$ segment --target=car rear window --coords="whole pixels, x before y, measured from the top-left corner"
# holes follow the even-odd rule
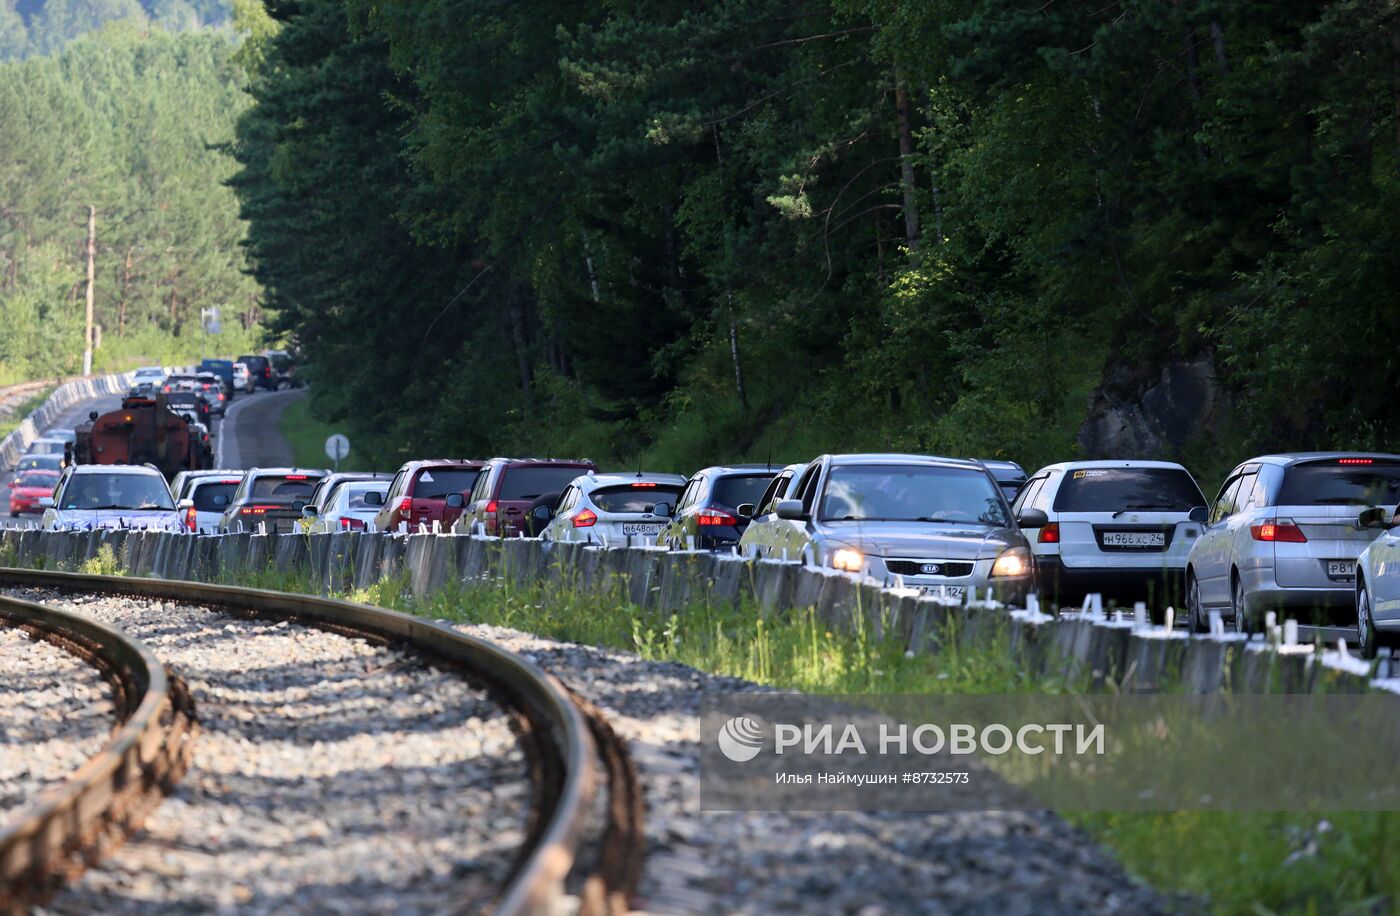
[[[1390,506],[1400,502],[1400,464],[1375,462],[1367,464],[1353,463],[1370,459],[1343,459],[1349,462],[1331,461],[1297,465],[1286,469],[1276,504],[1284,506],[1303,505],[1337,505]]]
[[[43,488],[52,489],[55,485],[58,479],[57,475],[40,473],[30,473],[20,476],[18,483],[18,487],[35,488]]]
[[[480,472],[473,468],[443,467],[427,467],[418,472],[412,490],[412,497],[416,499],[441,499],[452,493],[466,493],[472,489]]]
[[[505,470],[496,499],[508,500],[532,500],[544,494],[561,491],[576,478],[587,473],[590,469],[586,467],[566,467],[544,465],[511,467]]]
[[[607,512],[622,513],[646,513],[658,502],[668,502],[673,504],[682,489],[682,485],[668,485],[662,484],[640,485],[635,484],[600,488],[590,495],[591,501],[600,509]]]
[[[1207,502],[1190,473],[1178,468],[1089,468],[1068,471],[1056,495],[1054,509],[1059,512],[1111,512],[1129,509],[1173,511],[1188,511]]]
[[[710,499],[712,503],[732,509],[746,503],[756,504],[776,474],[763,474],[759,475],[739,475],[718,477],[714,482]]]
[[[255,498],[275,497],[279,498],[302,499],[309,497],[320,477],[308,475],[272,475],[258,477],[252,484],[251,496]]]
[[[204,512],[222,512],[228,505],[239,484],[235,481],[230,483],[224,482],[205,483],[198,486],[194,491],[191,498],[197,511]]]

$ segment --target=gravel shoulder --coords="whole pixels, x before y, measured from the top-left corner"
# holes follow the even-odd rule
[[[124,628],[188,683],[199,717],[191,769],[131,841],[51,902],[48,913],[238,912],[242,913],[429,912],[478,908],[499,886],[525,834],[530,799],[528,770],[507,715],[484,691],[399,649],[291,624],[238,617],[203,607],[109,596],[69,596],[21,589],[28,599],[71,609]]]
[[[1152,890],[1132,880],[1106,851],[1053,814],[1013,812],[941,813],[720,813],[699,811],[699,705],[706,692],[760,691],[768,688],[732,678],[712,676],[682,665],[646,661],[628,653],[549,640],[505,628],[459,624],[459,629],[527,656],[603,709],[618,733],[628,741],[646,792],[648,852],[638,904],[643,910],[668,913],[765,913],[946,914],[1155,913],[1169,908]]]
[[[43,791],[68,777],[101,749],[116,727],[116,712],[109,684],[96,668],[52,643],[34,639],[21,629],[0,626],[0,824]]]

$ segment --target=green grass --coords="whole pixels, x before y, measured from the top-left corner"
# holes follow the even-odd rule
[[[332,463],[326,456],[325,443],[328,437],[343,430],[317,418],[311,410],[312,398],[302,397],[287,406],[280,416],[279,429],[293,451],[295,465],[299,467],[330,467]],[[340,463],[339,470],[344,471],[374,470],[367,457],[356,450],[352,439],[351,453]]]

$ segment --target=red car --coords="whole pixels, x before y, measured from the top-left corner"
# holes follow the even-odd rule
[[[531,508],[543,497],[557,497],[575,478],[599,470],[595,464],[586,460],[520,459],[496,458],[486,462],[456,530],[468,533],[479,530],[491,536],[514,537],[527,535]]]
[[[13,519],[23,513],[41,514],[43,510],[38,503],[42,497],[51,497],[59,478],[59,474],[55,472],[34,470],[24,472],[10,483],[10,514]]]
[[[410,530],[416,532],[420,524],[432,527],[434,521],[440,522],[445,531],[462,515],[467,495],[476,483],[484,462],[476,460],[436,459],[410,461],[402,466],[393,478],[382,508],[375,518],[376,531],[396,531],[400,524],[407,523]]]

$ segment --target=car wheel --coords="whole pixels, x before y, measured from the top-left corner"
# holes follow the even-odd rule
[[[11,511],[10,513],[10,517],[13,518],[18,518],[20,515],[20,513],[15,511]]]
[[[1201,633],[1208,632],[1209,627],[1207,618],[1204,609],[1201,605],[1199,586],[1194,574],[1188,574],[1187,587],[1188,628],[1191,633]]]
[[[1372,659],[1376,657],[1379,646],[1379,640],[1371,611],[1368,592],[1363,588],[1358,591],[1357,600],[1358,628],[1358,650],[1363,658]]]
[[[1247,598],[1241,578],[1236,574],[1233,578],[1232,593],[1232,608],[1234,617],[1233,624],[1236,633],[1251,634],[1257,629],[1248,605]]]

